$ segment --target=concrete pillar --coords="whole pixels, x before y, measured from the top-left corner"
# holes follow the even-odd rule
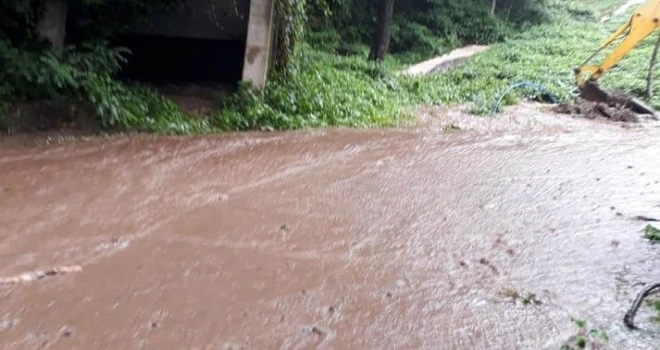
[[[65,34],[67,13],[67,0],[44,0],[44,12],[37,25],[37,29],[41,37],[48,40],[54,48],[58,49],[63,47],[65,38]]]
[[[273,47],[274,15],[274,0],[250,0],[250,7],[248,21],[248,25],[246,47],[242,77],[244,81],[250,81],[256,86],[260,88],[264,87],[271,61]]]

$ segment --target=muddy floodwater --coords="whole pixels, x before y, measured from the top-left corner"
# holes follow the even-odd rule
[[[422,125],[394,130],[323,130],[285,133],[258,133],[185,138],[123,136],[29,147],[7,141],[0,142],[0,277],[7,278],[0,286],[0,349],[522,349],[557,349],[577,331],[570,317],[581,318],[609,333],[611,349],[657,349],[660,343],[660,324],[653,321],[654,312],[646,305],[638,316],[639,331],[627,331],[621,320],[637,293],[648,283],[660,281],[660,247],[642,238],[646,222],[636,217],[660,218],[660,129],[652,124],[631,127],[537,112],[536,106],[520,106],[499,117],[467,117],[455,112],[433,109],[422,111]],[[77,265],[83,270],[28,281],[11,275]]]

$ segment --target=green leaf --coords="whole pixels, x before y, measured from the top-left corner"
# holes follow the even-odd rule
[[[579,328],[585,328],[587,324],[585,320],[571,318],[572,322],[576,324]]]
[[[660,229],[657,228],[650,224],[644,229],[645,237],[651,241],[656,242],[660,242]]]

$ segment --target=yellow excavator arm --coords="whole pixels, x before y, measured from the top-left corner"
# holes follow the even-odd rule
[[[613,67],[641,42],[660,27],[660,0],[651,0],[641,6],[635,11],[630,20],[619,28],[608,38],[604,42],[593,55],[588,58],[579,68],[575,69],[576,80],[577,86],[582,87],[585,83],[584,73],[592,74],[588,77],[588,81],[595,82],[605,73]],[[619,39],[622,39],[618,46],[608,55],[601,65],[587,65],[596,55]]]

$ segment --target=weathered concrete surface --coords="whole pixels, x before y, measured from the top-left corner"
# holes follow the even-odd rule
[[[641,230],[647,223],[634,220],[637,215],[660,217],[660,177],[658,140],[660,129],[648,126],[630,128],[546,114],[524,105],[498,118],[467,117],[459,111],[430,108],[421,112],[423,126],[399,130],[337,130],[186,138],[122,137],[26,149],[0,139],[0,278],[45,267],[79,265],[82,272],[47,278],[24,285],[0,285],[0,349],[258,349],[271,348],[380,349],[403,348],[454,349],[556,349],[576,331],[569,318],[582,317],[609,332],[611,349],[653,349],[659,342],[660,326],[650,321],[651,311],[646,307],[637,320],[643,331],[629,333],[621,323],[624,312],[644,283],[660,280],[660,248],[643,240]],[[536,293],[540,306],[510,302],[511,291]]]
[[[450,53],[420,63],[410,67],[404,71],[405,74],[414,76],[419,75],[428,75],[447,68],[455,66],[464,62],[471,57],[488,49],[488,46],[472,45],[451,51]]]
[[[42,17],[37,24],[37,29],[41,37],[49,41],[53,47],[58,49],[63,47],[66,35],[66,25],[68,4],[66,0],[46,0],[43,2],[44,10]]]
[[[249,22],[247,34],[246,49],[243,71],[243,80],[252,82],[256,87],[263,87],[265,84],[272,57],[274,28],[274,13],[273,0],[250,0]]]

